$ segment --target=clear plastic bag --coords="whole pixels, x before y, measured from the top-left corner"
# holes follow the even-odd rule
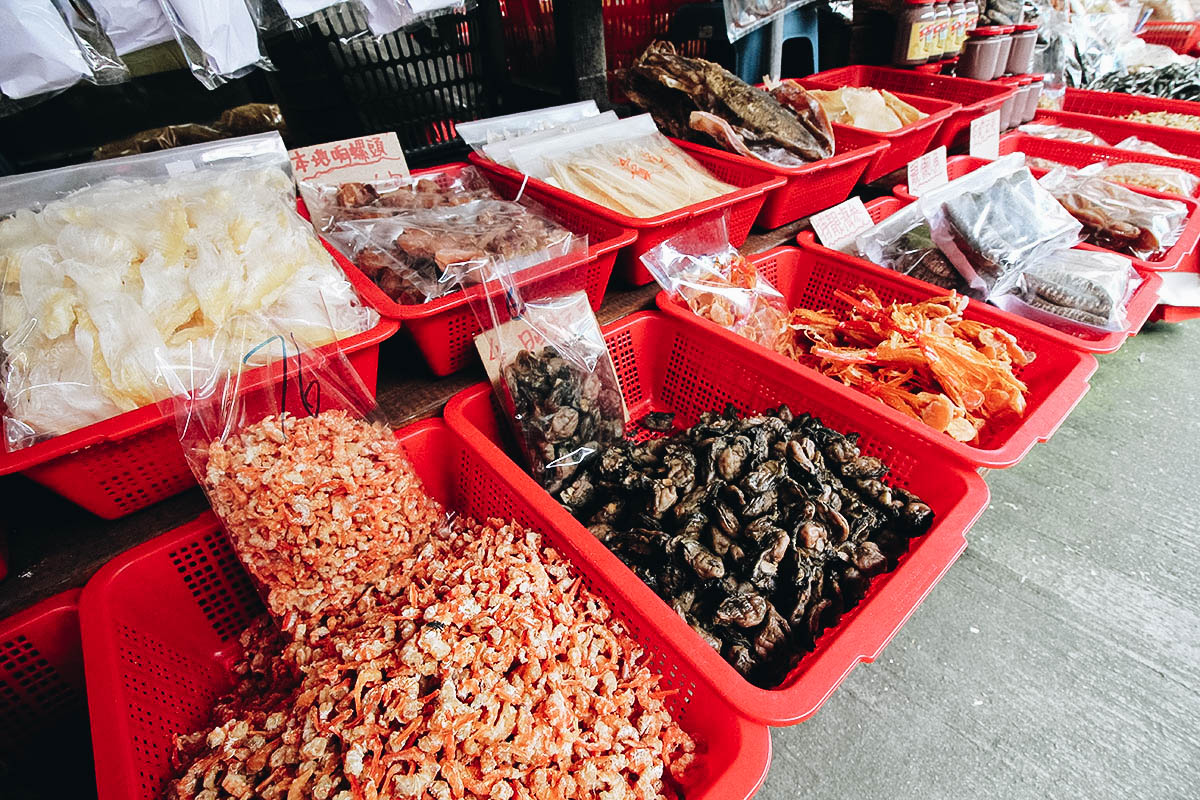
[[[551,107],[458,123],[455,128],[460,138],[479,155],[487,155],[483,149],[485,145],[551,130],[592,117],[598,116],[600,112],[594,100],[588,100]]]
[[[1109,146],[1108,142],[1093,132],[1081,129],[1057,125],[1037,123],[1027,123],[1017,127],[1019,132],[1040,138],[1059,140],[1102,146]]]
[[[67,88],[82,79],[102,86],[128,80],[129,72],[100,26],[90,5],[84,0],[9,0],[0,4],[0,92],[11,100],[19,100]]]
[[[518,170],[620,213],[639,218],[652,217],[734,191],[735,187],[718,180],[701,165],[659,133],[650,115],[646,114],[613,123],[564,135],[551,142],[530,144],[512,148],[511,156]]]
[[[919,204],[914,203],[906,206],[858,236],[856,242],[857,251],[869,261],[892,270],[949,290],[967,293],[969,288],[966,281],[934,241],[931,228]]]
[[[1094,168],[1081,171],[1062,169],[1053,171],[1040,180],[1040,185],[1051,193],[1065,209],[1083,224],[1088,242],[1118,252],[1149,260],[1161,257],[1178,239],[1187,223],[1188,207],[1182,202],[1145,195],[1100,177]]]
[[[775,17],[799,7],[811,0],[724,0],[724,7],[728,42],[734,42],[749,33],[771,22]]]
[[[1146,141],[1135,136],[1131,136],[1112,146],[1120,149],[1131,150],[1166,157],[1182,158],[1184,157],[1170,151],[1152,142]]]
[[[517,272],[569,256],[579,256],[587,253],[587,235],[574,233],[551,219],[544,210],[528,203],[482,199],[465,204],[402,213],[378,219],[348,220],[339,225],[338,240],[350,249],[354,263],[396,302],[416,304],[430,301],[485,278],[492,262],[503,261],[506,269]]]
[[[91,0],[101,25],[113,44],[118,56],[174,40],[173,32],[158,0]]]
[[[476,152],[482,152],[483,156],[497,163],[512,168],[516,168],[511,156],[512,148],[539,142],[546,143],[553,141],[564,134],[586,129],[615,123],[619,119],[614,111],[607,111],[595,116],[585,117],[580,120],[532,133],[508,138],[482,145]]]
[[[934,240],[966,280],[971,289],[984,300],[1007,292],[1025,266],[1054,252],[1069,248],[1078,242],[1082,227],[1033,176],[1025,165],[1023,154],[1014,152],[925,194],[918,202],[930,225]]]
[[[1130,297],[1141,281],[1128,258],[1115,254],[1082,249],[1071,249],[1054,255],[1029,267],[1020,277],[1018,284],[1011,293],[995,298],[995,304],[1004,310],[1049,326],[1070,331],[1075,330],[1112,332],[1125,329],[1128,324],[1125,309]]]
[[[1200,177],[1181,168],[1165,165],[1135,162],[1106,165],[1097,175],[1110,181],[1160,192],[1188,197],[1193,197],[1200,186]]]
[[[232,79],[244,76],[256,67],[274,70],[262,47],[255,18],[245,0],[160,0],[164,12],[193,74],[206,88],[214,89]]]
[[[368,330],[379,317],[362,306],[347,279],[295,209],[287,153],[276,133],[23,175],[0,181],[0,232],[0,333],[3,337],[4,430],[10,450],[75,430],[151,403],[161,395],[153,380],[155,351],[178,354],[213,346],[232,320],[250,312],[283,322],[306,340],[324,343]]]
[[[665,241],[639,258],[665,291],[684,301],[695,314],[769,349],[786,353],[791,352],[791,332],[788,326],[790,311],[784,298],[729,241],[726,221],[723,217],[705,224],[692,227]]]
[[[462,271],[463,281],[478,284],[465,293],[482,331],[475,341],[500,406],[532,477],[555,496],[582,465],[624,435],[628,416],[615,367],[583,287],[584,274],[579,270],[551,293],[539,294],[534,281],[518,274],[505,262],[494,262],[487,272],[469,267]]]

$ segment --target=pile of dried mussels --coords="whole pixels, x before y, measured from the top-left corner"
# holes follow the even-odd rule
[[[768,688],[779,684],[825,630],[863,598],[873,577],[894,567],[911,539],[930,529],[932,509],[911,494],[882,482],[889,468],[876,458],[862,455],[855,435],[842,435],[808,415],[794,416],[785,405],[756,415],[742,417],[731,407],[723,413],[705,412],[694,426],[667,438],[641,442],[621,440],[587,463],[556,497],[753,684]],[[666,432],[673,426],[673,415],[656,414],[642,420],[643,427]]]

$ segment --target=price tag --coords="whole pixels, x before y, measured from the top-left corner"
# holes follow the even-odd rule
[[[974,120],[970,123],[969,138],[969,154],[973,157],[995,160],[999,157],[999,130],[1000,112],[996,110]]]
[[[403,151],[395,133],[389,132],[290,150],[289,154],[296,180],[302,182],[318,180],[323,183],[368,182],[394,177],[408,177],[409,173]]]
[[[908,185],[908,192],[914,196],[919,197],[947,183],[948,177],[946,160],[948,155],[945,146],[940,146],[934,150],[919,157],[910,162],[907,169]]]
[[[859,234],[873,226],[873,220],[859,197],[853,197],[845,202],[812,216],[810,222],[819,240],[830,249],[845,251],[851,245]]]

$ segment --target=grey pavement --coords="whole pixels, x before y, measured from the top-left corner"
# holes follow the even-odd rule
[[[1021,800],[1037,798],[1195,800],[1200,797],[1200,409],[1200,321],[1171,326],[1150,326],[1114,355],[1103,356],[1091,390],[1053,438],[1012,469],[988,473],[992,504],[968,536],[969,547],[874,664],[859,665],[813,719],[773,733],[774,764],[758,800],[848,800],[852,798]]]

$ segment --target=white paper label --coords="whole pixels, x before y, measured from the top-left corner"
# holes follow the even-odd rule
[[[859,197],[853,197],[845,202],[812,216],[810,222],[820,242],[831,249],[845,251],[851,245],[859,234],[873,226],[873,220]]]
[[[945,146],[940,146],[934,150],[919,157],[910,162],[907,169],[908,185],[908,193],[916,197],[922,196],[931,190],[940,187],[948,182],[947,164],[947,151]]]
[[[323,183],[368,182],[394,177],[409,177],[409,172],[403,152],[395,133],[389,132],[290,150],[289,155],[297,182],[316,181]]]
[[[999,130],[1000,112],[996,110],[974,120],[970,123],[969,140],[969,154],[973,157],[993,160],[999,158]]]

